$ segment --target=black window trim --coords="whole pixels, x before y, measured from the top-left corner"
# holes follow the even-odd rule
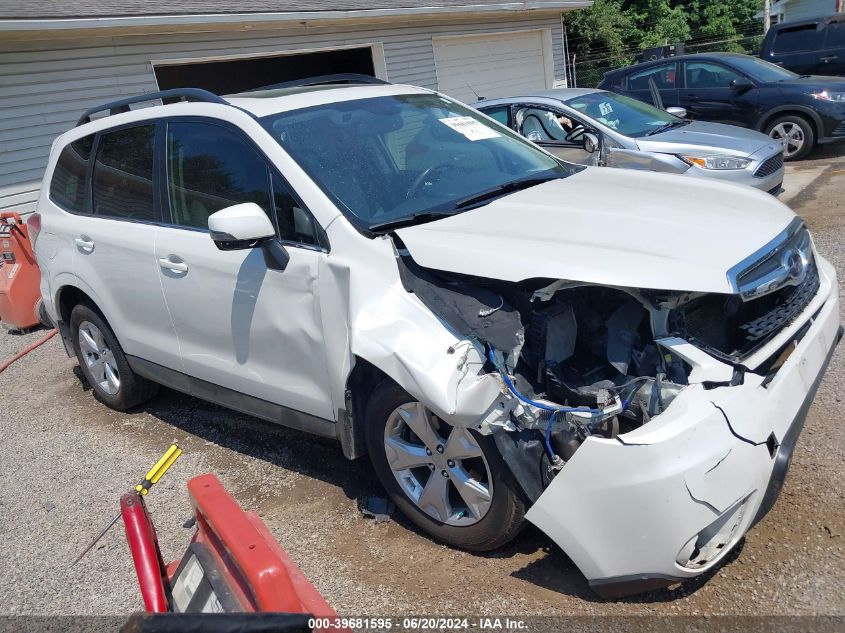
[[[722,67],[750,81],[756,87],[760,83],[740,69],[729,64],[720,59],[708,58],[701,58],[699,59],[684,59],[682,66],[682,78],[684,90],[697,90],[724,89],[725,87],[702,88],[688,87],[686,79],[687,74],[686,69],[688,63],[707,63]]]
[[[161,123],[163,141],[156,153],[160,164],[158,193],[162,203],[162,217],[169,218],[161,224],[168,228],[206,233],[210,232],[205,228],[180,225],[173,222],[168,189],[167,158],[167,133],[168,125],[173,122],[186,123],[201,123],[215,125],[231,131],[253,149],[264,162],[268,172],[268,181],[272,214],[271,221],[276,232],[276,239],[280,244],[329,254],[331,248],[326,231],[289,182],[257,143],[239,127],[223,119],[198,115],[163,117],[157,120]],[[273,187],[273,176],[278,177],[301,208],[308,213],[314,227],[318,244],[314,245],[291,240],[282,239],[279,234],[277,212]]]

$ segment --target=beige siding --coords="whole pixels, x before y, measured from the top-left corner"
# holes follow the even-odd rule
[[[327,48],[337,46],[383,44],[388,80],[437,89],[432,37],[542,28],[551,29],[555,77],[563,79],[564,67],[560,23],[557,15],[542,17],[515,15],[504,22],[501,18],[434,24],[413,23],[384,29],[371,26],[320,28],[313,25],[300,29],[201,32],[116,36],[76,39],[39,39],[19,41],[0,41],[0,209],[6,208],[9,202],[29,208],[37,197],[38,187],[53,138],[71,127],[84,110],[116,98],[157,90],[152,63],[161,61]]]

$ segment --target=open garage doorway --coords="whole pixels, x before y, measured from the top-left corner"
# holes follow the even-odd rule
[[[296,53],[282,53],[262,56],[214,58],[184,61],[153,62],[156,79],[160,90],[189,87],[204,89],[219,95],[232,94],[264,86],[308,77],[344,73],[356,73],[383,78],[383,55],[380,45]]]

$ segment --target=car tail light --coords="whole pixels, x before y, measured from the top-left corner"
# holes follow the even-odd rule
[[[41,217],[39,213],[31,213],[28,217],[26,221],[30,241],[34,250],[37,238],[41,229]]]

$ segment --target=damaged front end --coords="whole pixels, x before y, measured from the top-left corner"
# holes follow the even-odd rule
[[[748,281],[734,293],[721,294],[626,288],[561,280],[502,281],[433,270],[419,266],[397,239],[397,261],[404,286],[478,352],[476,381],[497,381],[498,391],[493,405],[467,425],[494,438],[498,449],[532,506],[526,516],[564,549],[598,592],[608,596],[625,595],[690,578],[714,566],[773,504],[805,414],[840,332],[834,268],[813,255],[806,229],[801,228],[801,275],[784,280],[758,263],[755,275],[769,285],[764,292],[751,292]]]

